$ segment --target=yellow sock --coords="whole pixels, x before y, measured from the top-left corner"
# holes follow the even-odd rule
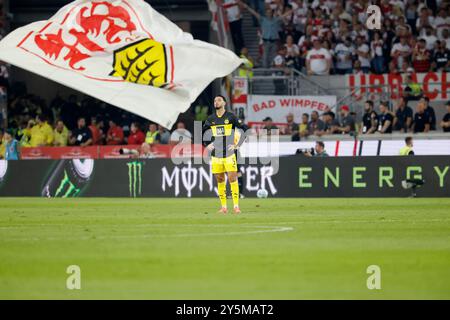
[[[235,181],[230,183],[231,190],[233,202],[234,208],[239,207],[239,186],[238,181]]]
[[[227,206],[226,189],[226,183],[224,182],[219,182],[218,185],[218,193],[221,204],[223,208],[226,208]]]

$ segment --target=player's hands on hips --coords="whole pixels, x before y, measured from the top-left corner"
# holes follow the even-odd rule
[[[214,150],[214,146],[212,143],[208,145],[207,148],[209,151],[213,151]]]
[[[238,150],[238,147],[235,145],[229,145],[228,148],[229,151],[234,151]]]

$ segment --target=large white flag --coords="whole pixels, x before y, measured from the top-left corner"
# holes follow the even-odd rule
[[[242,62],[233,52],[211,44],[196,40],[156,11],[143,0],[77,0],[62,8],[57,14],[47,21],[36,22],[14,31],[0,42],[0,59],[9,63],[43,76],[156,122],[166,127],[172,127],[180,112],[186,111],[199,94],[216,78],[226,76],[235,70]]]

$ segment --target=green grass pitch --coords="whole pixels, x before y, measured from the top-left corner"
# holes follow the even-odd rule
[[[406,299],[425,298],[450,299],[450,199],[242,199],[243,215],[217,215],[218,199],[9,199],[1,198],[0,203],[0,299],[277,299]],[[78,265],[81,269],[81,290],[66,289],[67,269],[68,265]],[[369,276],[366,271],[369,265],[378,265],[381,269],[381,290],[368,290],[366,283]]]

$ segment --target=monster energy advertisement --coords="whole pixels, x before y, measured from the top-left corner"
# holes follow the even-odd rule
[[[416,193],[418,197],[450,197],[450,156],[371,157],[310,158],[298,156],[279,158],[277,165],[269,164],[258,164],[258,161],[250,161],[240,167],[244,180],[242,193],[248,197],[256,196],[257,190],[266,189],[270,197],[408,197],[412,192],[404,185],[405,181],[413,179],[423,181],[423,186],[417,188]],[[0,196],[20,196],[59,197],[64,198],[79,197],[216,197],[216,182],[208,164],[195,164],[191,163],[175,164],[169,159],[149,159],[143,160],[48,160],[0,161]]]

